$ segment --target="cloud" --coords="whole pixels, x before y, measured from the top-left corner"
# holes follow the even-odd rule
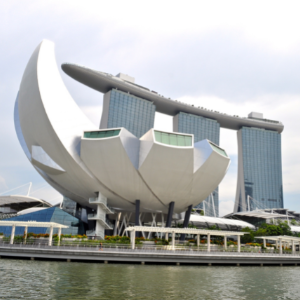
[[[219,204],[219,216],[223,216],[229,214],[233,212],[234,201],[230,200],[226,201],[221,201]]]
[[[57,203],[62,201],[63,197],[63,196],[46,183],[41,183],[43,184],[38,184],[33,186],[31,192],[30,191],[30,196],[40,199],[42,199],[52,204],[57,204]]]
[[[7,185],[4,178],[0,176],[0,190],[4,188],[7,189]]]
[[[90,105],[92,106],[82,106],[81,109],[85,114],[92,122],[96,126],[99,128],[101,116],[102,116],[102,106],[98,105],[93,105],[95,106]]]
[[[84,2],[76,0],[68,1],[54,1],[43,3],[39,1],[27,1],[23,3],[16,0],[1,4],[4,17],[2,22],[6,25],[11,25],[13,34],[19,29],[19,24],[29,26],[26,21],[35,24],[43,23],[43,28],[36,26],[37,30],[56,28],[63,24],[63,30],[76,22],[80,24],[91,24],[95,26],[102,23],[108,33],[105,39],[112,39],[112,36],[122,28],[127,32],[133,31],[147,38],[157,37],[174,36],[184,34],[200,34],[222,28],[229,30],[239,29],[253,43],[258,43],[278,51],[287,51],[299,42],[298,28],[300,24],[298,16],[299,1],[287,1],[283,3],[279,1],[222,1],[190,1],[185,4],[179,1],[127,1],[113,1],[103,2],[88,0]],[[20,23],[15,22],[18,16]],[[24,14],[24,8],[26,8],[26,14]]]

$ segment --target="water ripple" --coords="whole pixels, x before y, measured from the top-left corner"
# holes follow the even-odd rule
[[[203,299],[207,300],[222,299],[256,300],[261,299],[271,300],[278,299],[300,299],[299,281],[300,277],[300,267],[217,267],[195,266],[172,266],[105,264],[54,262],[1,259],[0,264],[0,299],[73,299],[174,299]]]

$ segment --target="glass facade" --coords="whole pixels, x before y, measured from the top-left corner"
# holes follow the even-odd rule
[[[215,120],[181,112],[178,115],[178,132],[185,133],[193,134],[195,143],[202,140],[207,139],[214,143],[214,144],[219,145],[220,133],[220,124]]]
[[[151,102],[134,96],[130,94],[113,89],[111,91],[109,105],[108,117],[107,128],[114,128],[123,127],[139,138],[141,137],[152,128],[154,127],[155,109],[155,105]]]
[[[77,215],[76,214],[77,208],[77,204],[76,202],[72,200],[67,197],[64,196],[63,198],[62,205],[62,210],[63,210],[69,214],[73,216]]]
[[[82,222],[78,219],[74,217],[62,210],[56,207],[48,208],[34,212],[18,216],[6,219],[6,220],[11,221],[25,221],[48,222],[53,222],[69,226],[69,228],[62,228],[62,234],[70,234],[74,235],[79,234],[84,234],[84,226]],[[28,233],[37,233],[35,234],[43,233],[41,234],[49,233],[50,228],[36,227],[28,227]],[[10,236],[12,228],[11,226],[0,226],[0,231],[6,236]],[[15,232],[16,235],[23,235],[25,228],[23,227],[16,227]],[[59,232],[57,228],[53,230],[54,234]]]
[[[106,138],[116,136],[118,136],[120,132],[120,129],[116,130],[114,130],[98,131],[84,132],[84,138],[91,138],[89,139],[96,138]]]
[[[217,145],[219,145],[220,133],[220,124],[215,120],[182,112],[177,115],[178,119],[178,128],[174,128],[177,132],[193,134],[194,136],[194,143],[202,140],[207,139]],[[210,216],[214,216],[219,217],[219,202],[218,187],[213,193],[213,199],[214,203],[212,204],[211,196],[205,199],[205,215]],[[203,202],[195,206],[195,208],[204,209]]]
[[[156,130],[154,131],[155,139],[157,142],[169,145],[181,147],[191,147],[192,145],[192,136],[185,135],[181,135],[163,132],[157,131]]]
[[[282,168],[281,157],[281,135],[277,132],[263,129],[255,128],[242,127],[238,134],[239,152],[239,156],[242,156],[242,160],[238,163],[242,163],[242,166],[239,165],[239,172],[238,176],[243,179],[238,187],[236,201],[238,201],[236,210],[239,211],[260,209],[275,208],[283,208]]]

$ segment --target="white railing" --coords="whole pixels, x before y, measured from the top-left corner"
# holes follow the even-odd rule
[[[104,222],[106,222],[106,218],[105,214],[101,214],[93,213],[92,214],[88,214],[88,219],[95,220],[100,220]]]
[[[102,222],[107,228],[105,229],[113,229],[113,225],[106,219],[106,215],[104,214],[100,214],[94,213],[92,214],[88,214],[88,220],[98,220]]]
[[[110,214],[114,214],[115,212],[115,210],[108,206],[107,203],[107,199],[102,197],[98,198],[98,197],[96,198],[89,198],[89,203],[92,204],[100,204],[106,212]]]
[[[106,205],[107,203],[107,201],[106,201],[102,198],[99,199],[98,197],[94,198],[89,198],[89,203],[95,204],[100,203],[102,203]]]
[[[103,251],[114,252],[134,252],[151,253],[174,254],[174,253],[186,255],[198,255],[203,254],[220,256],[220,255],[224,256],[231,255],[253,257],[253,256],[258,257],[270,256],[274,257],[279,256],[292,257],[296,257],[300,259],[300,251],[293,253],[290,251],[282,251],[282,255],[278,250],[270,251],[262,249],[258,251],[248,251],[250,250],[243,247],[239,253],[236,248],[224,249],[223,247],[212,249],[208,252],[207,247],[203,246],[198,247],[196,246],[175,246],[173,250],[169,245],[163,246],[165,245],[146,245],[135,244],[135,249],[131,249],[131,244],[111,243],[106,243],[103,241],[88,241],[90,242],[82,241],[66,241],[62,240],[59,245],[54,240],[52,246],[34,241],[27,240],[26,245],[22,242],[16,242],[12,245],[7,241],[0,243],[0,248],[24,248],[37,249],[41,248],[46,249],[52,249],[84,251],[97,251],[102,248]]]

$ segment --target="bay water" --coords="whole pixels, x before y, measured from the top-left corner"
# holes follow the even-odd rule
[[[132,265],[128,264],[112,264],[44,261],[36,261],[5,259],[0,259],[0,299],[119,299],[243,299],[247,300],[258,299],[300,299],[300,267],[284,266],[273,267],[197,266]]]

